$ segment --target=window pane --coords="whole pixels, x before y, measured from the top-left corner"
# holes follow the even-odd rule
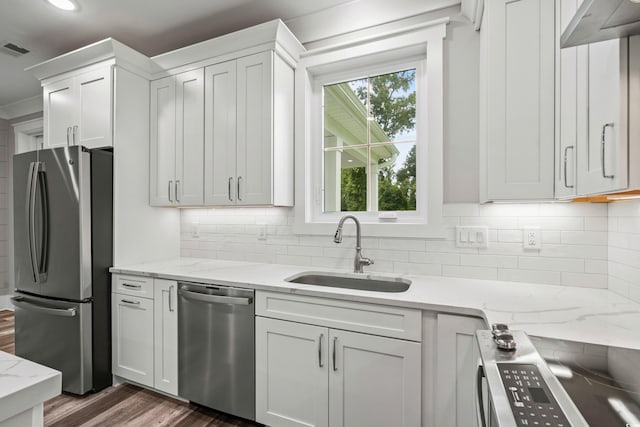
[[[358,93],[366,99],[367,78],[342,83],[324,86],[324,148],[367,144],[367,114],[364,101],[359,97]]]
[[[355,211],[367,211],[367,147],[349,149],[325,151],[324,166],[324,212]]]
[[[416,69],[402,71],[324,86],[323,98],[324,172],[324,212],[348,211],[403,211],[416,209],[415,151],[416,137],[415,123],[416,119]]]
[[[408,143],[387,144],[380,146],[373,146],[371,153],[371,174],[377,174],[376,188],[372,188],[371,194],[373,206],[379,211],[403,211],[416,209],[416,159],[415,152],[416,146],[414,142]]]
[[[370,114],[374,120],[371,123],[370,129],[371,133],[371,142],[402,141],[410,140],[415,142],[415,107],[416,103],[415,80],[415,69],[386,74],[370,78],[370,91],[369,95],[370,109]]]

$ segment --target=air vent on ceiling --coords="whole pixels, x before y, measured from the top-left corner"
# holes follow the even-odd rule
[[[29,50],[19,46],[13,43],[5,41],[0,41],[0,52],[16,57],[19,57],[25,54],[30,52]]]

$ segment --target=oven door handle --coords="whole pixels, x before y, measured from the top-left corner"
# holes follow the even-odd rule
[[[476,410],[478,421],[479,427],[487,427],[487,421],[486,421],[484,404],[483,391],[482,385],[484,376],[485,376],[483,367],[482,365],[478,365],[476,384],[477,388],[477,399]]]

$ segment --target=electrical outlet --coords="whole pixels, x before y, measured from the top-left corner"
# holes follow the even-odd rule
[[[456,247],[479,248],[488,248],[488,226],[456,226]]]
[[[523,228],[523,245],[524,249],[534,249],[538,250],[541,249],[541,232],[540,227],[536,226],[531,226]]]
[[[200,237],[199,230],[199,224],[198,222],[194,222],[193,224],[192,222],[192,237],[194,238],[198,238]]]
[[[266,224],[258,224],[258,228],[257,239],[260,240],[267,240],[267,228]]]

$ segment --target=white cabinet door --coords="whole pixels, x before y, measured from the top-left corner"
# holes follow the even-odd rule
[[[557,72],[556,89],[556,143],[555,166],[555,198],[568,198],[577,195],[577,159],[578,141],[583,141],[586,137],[586,123],[587,101],[586,95],[587,83],[587,46],[582,46],[560,49],[560,37],[574,15],[579,5],[579,0],[557,0],[557,7],[558,13],[556,31]]]
[[[77,98],[76,102],[78,114],[74,131],[75,144],[93,148],[112,146],[112,67],[104,67],[93,71],[76,76]]]
[[[271,426],[315,426],[319,427],[328,426],[328,368],[330,361],[327,344],[329,333],[328,328],[260,317],[256,317],[256,421]]]
[[[272,179],[273,95],[272,73],[274,52],[268,51],[244,57],[237,60],[237,177],[236,187],[237,191],[237,205],[264,205],[272,203]]]
[[[172,280],[154,279],[154,388],[173,395],[178,395],[178,341],[177,292],[177,282]]]
[[[331,427],[372,426],[384,427],[391,426],[420,426],[421,418],[421,343],[331,329],[330,333],[329,408],[329,423]]]
[[[150,87],[150,197],[150,204],[154,206],[170,206],[174,204],[175,178],[175,91],[175,77],[167,77],[159,80],[152,81]]]
[[[474,427],[478,426],[476,414],[476,372],[478,364],[479,353],[474,338],[476,330],[487,328],[481,319],[469,317],[438,314],[437,319],[437,367],[436,390],[436,426],[441,427]]]
[[[236,61],[233,60],[210,66],[205,68],[205,168],[204,201],[205,205],[235,205],[237,187],[236,180]]]
[[[44,97],[44,148],[62,147],[71,144],[71,131],[76,122],[76,110],[75,105],[76,93],[74,78],[68,78],[45,86],[43,95]]]
[[[204,151],[204,69],[198,69],[176,75],[176,88],[175,95],[176,109],[175,172],[175,198],[176,204],[190,206],[203,204],[204,190],[204,161],[203,157]]]
[[[488,200],[551,199],[554,195],[554,145],[555,25],[555,2],[534,0],[492,0],[485,3],[486,11],[486,25],[482,27],[486,33],[485,61],[486,89],[486,163],[483,167],[486,174],[486,196]]]
[[[153,388],[154,378],[154,359],[153,336],[154,331],[153,300],[115,293],[112,293],[112,366],[113,374]]]
[[[578,194],[594,194],[626,189],[628,182],[628,170],[627,159],[628,155],[627,122],[627,39],[615,39],[588,45],[588,134],[585,145],[578,148]]]

